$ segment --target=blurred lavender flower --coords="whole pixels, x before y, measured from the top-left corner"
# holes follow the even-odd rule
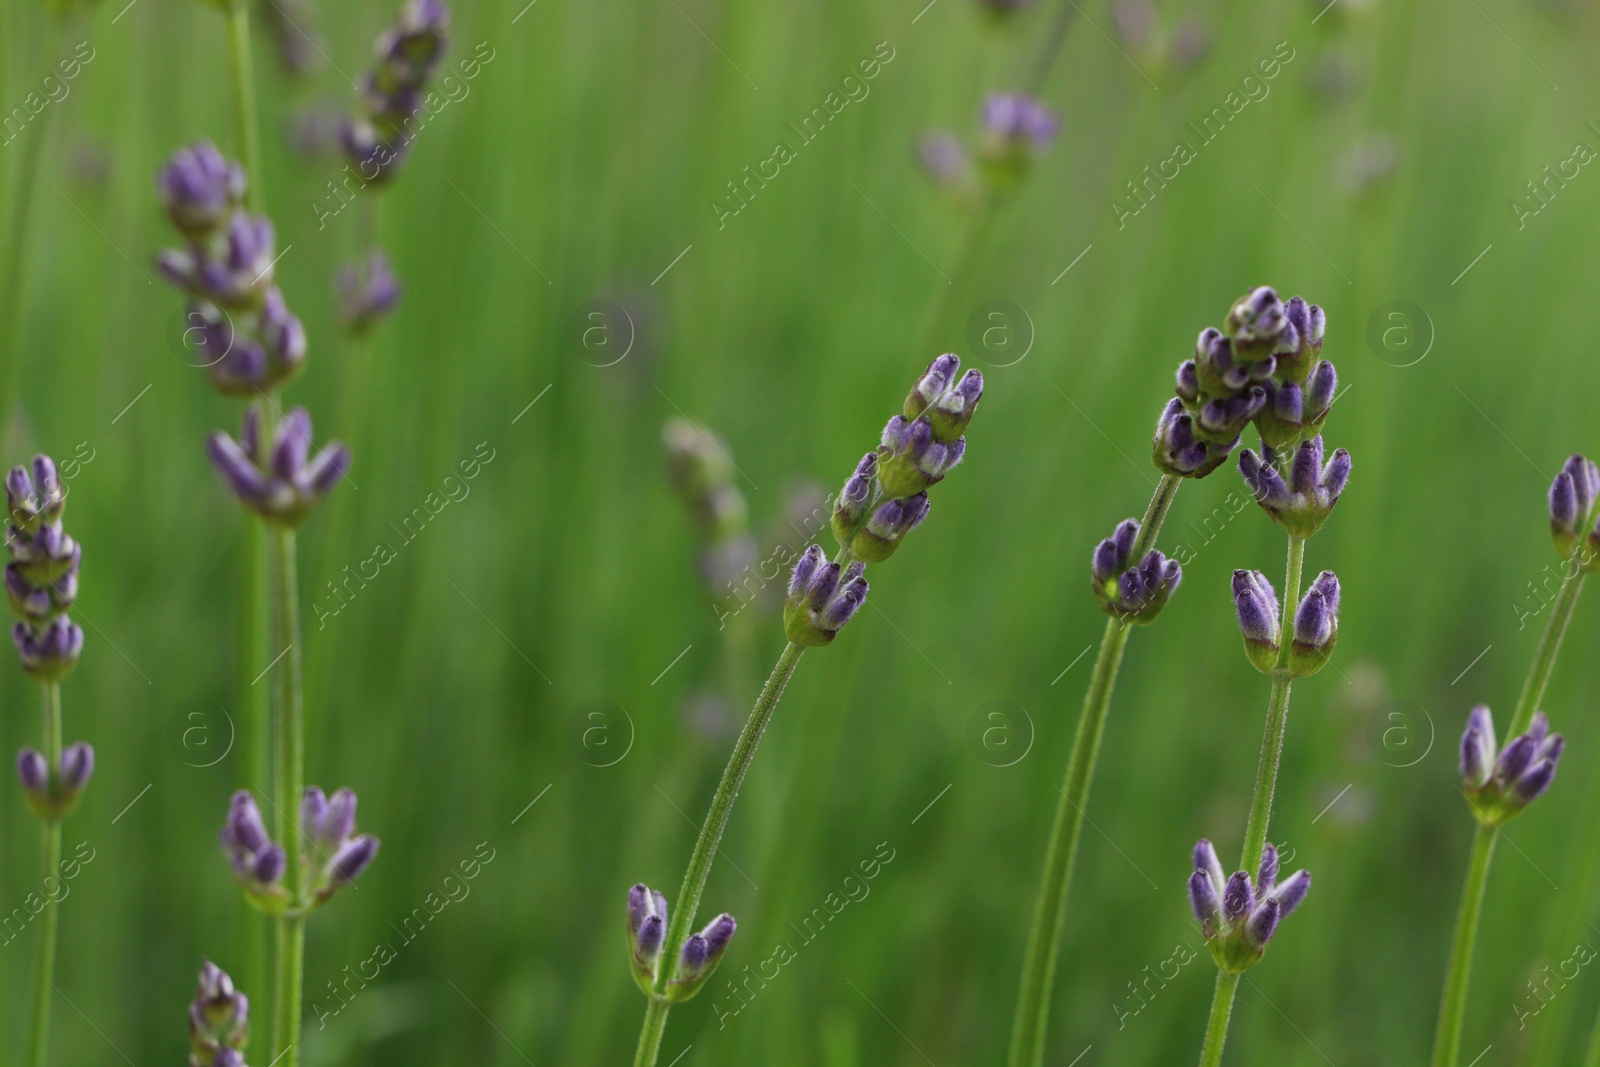
[[[241,207],[247,179],[238,164],[225,159],[209,141],[176,152],[158,175],[157,185],[171,222],[188,241],[184,250],[166,249],[157,254],[157,265],[163,276],[191,297],[183,341],[195,349],[218,391],[231,395],[251,395],[280,387],[300,369],[306,355],[306,338],[300,321],[290,313],[272,278],[276,259],[274,230],[269,218],[251,216]]]
[[[1552,536],[1558,552],[1565,558],[1572,558],[1576,552],[1579,565],[1588,570],[1600,569],[1600,517],[1596,513],[1596,502],[1600,495],[1600,467],[1580,454],[1573,454],[1566,462],[1552,483],[1548,500]]]
[[[1269,842],[1265,845],[1259,870],[1253,881],[1250,874],[1242,870],[1227,878],[1211,842],[1202,838],[1194,847],[1194,871],[1188,883],[1191,906],[1207,944],[1220,969],[1228,973],[1241,973],[1259,961],[1282,919],[1292,913],[1304,899],[1310,887],[1311,875],[1303,869],[1279,881],[1277,849]]]
[[[374,251],[363,262],[347,265],[340,270],[337,280],[337,286],[341,300],[341,320],[352,333],[359,335],[364,334],[393,311],[402,293],[402,288],[392,271],[387,256],[380,251]]]
[[[654,984],[659,974],[668,922],[668,906],[664,895],[643,884],[636,884],[628,891],[627,936],[635,980],[645,995],[655,997]],[[665,999],[672,1004],[691,999],[709,978],[724,954],[736,930],[736,923],[732,916],[725,913],[716,917],[700,931],[686,938],[671,976],[666,985]]]
[[[39,681],[58,682],[76,666],[83,644],[83,631],[67,617],[77,592],[81,548],[61,525],[67,495],[54,461],[41,453],[33,458],[31,478],[27,467],[14,467],[5,480],[9,512],[5,539],[12,559],[5,569],[5,586],[11,607],[21,620],[13,626],[12,637],[27,676]]]
[[[1528,732],[1511,739],[1497,752],[1492,714],[1488,706],[1480,704],[1472,709],[1460,747],[1460,770],[1464,788],[1477,818],[1485,824],[1498,826],[1509,820],[1546,791],[1553,780],[1565,744],[1562,734],[1550,734],[1547,716],[1541,711],[1533,715]]]
[[[713,596],[725,603],[739,602],[739,588],[729,589],[756,563],[760,550],[749,528],[748,503],[736,483],[737,472],[727,442],[713,432],[686,419],[672,419],[663,426],[662,440],[667,452],[667,476],[693,517],[700,541],[697,557],[699,574]]]
[[[1145,625],[1154,621],[1182,579],[1181,566],[1156,550],[1151,550],[1133,567],[1130,557],[1141,526],[1137,520],[1129,518],[1118,525],[1111,537],[1101,541],[1092,555],[1091,566],[1093,590],[1102,607],[1110,614],[1131,623]]]
[[[350,450],[336,441],[311,458],[312,427],[309,415],[304,408],[292,409],[277,428],[269,455],[263,453],[257,411],[253,408],[246,411],[239,443],[220,430],[211,435],[207,443],[210,459],[244,506],[270,522],[296,528],[345,473],[350,463]]]
[[[958,192],[969,192],[973,177],[973,165],[966,148],[958,136],[947,130],[937,130],[924,135],[918,144],[918,157],[929,174],[941,185]]]
[[[1304,540],[1316,533],[1333,509],[1348,482],[1351,466],[1350,454],[1341,447],[1325,462],[1321,435],[1301,443],[1293,461],[1287,483],[1276,468],[1247,448],[1240,453],[1239,470],[1261,507],[1293,536]]]
[[[406,157],[417,130],[410,124],[419,111],[426,116],[422,93],[448,46],[449,8],[439,0],[407,0],[395,24],[384,30],[374,44],[374,65],[363,77],[360,116],[348,123],[342,135],[346,153],[367,183],[385,183],[393,178]]]
[[[17,764],[18,773],[28,805],[35,815],[47,822],[60,822],[74,809],[93,772],[94,756],[92,747],[84,742],[76,742],[63,748],[57,767],[52,768],[44,754],[32,748],[24,748],[19,752]]]
[[[315,785],[305,791],[300,810],[300,830],[308,846],[302,851],[302,863],[306,865],[305,892],[312,907],[325,903],[340,889],[352,883],[367,867],[378,852],[379,840],[371,834],[356,834],[356,794],[348,788],[338,789],[330,799]]]
[[[784,610],[784,624],[787,637],[793,644],[810,647],[830,644],[841,628],[852,618],[868,595],[870,585],[864,577],[865,564],[856,561],[842,570],[838,563],[828,561],[820,546],[814,544],[807,549],[793,571]]]
[[[252,903],[269,914],[281,915],[290,903],[290,893],[282,884],[286,863],[286,851],[270,839],[253,796],[248,790],[240,790],[233,795],[220,839],[223,852],[229,860],[237,880]]]
[[[1001,194],[1016,185],[1028,170],[1035,156],[1048,148],[1058,134],[1061,125],[1058,117],[1040,101],[1024,92],[996,92],[987,97],[980,111],[981,141],[977,155],[992,190]]]
[[[1288,659],[1288,669],[1293,677],[1305,677],[1317,673],[1331,657],[1338,635],[1338,619],[1340,587],[1334,571],[1324,570],[1316,578],[1298,606],[1294,620],[1294,633]]]
[[[197,991],[189,1009],[190,1067],[245,1067],[242,1053],[249,1040],[249,1000],[243,993],[236,991],[229,975],[210,961],[206,961],[200,973]]]

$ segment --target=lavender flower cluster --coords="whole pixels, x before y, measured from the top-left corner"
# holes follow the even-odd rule
[[[1311,875],[1303,869],[1279,881],[1278,850],[1270,843],[1266,844],[1255,880],[1243,869],[1227,877],[1211,841],[1202,838],[1194,847],[1194,871],[1188,883],[1191,906],[1207,945],[1220,969],[1229,973],[1240,973],[1259,961],[1281,922],[1298,907],[1310,888]]]
[[[250,215],[243,206],[248,179],[239,163],[228,160],[207,140],[176,152],[158,175],[157,185],[171,223],[187,241],[184,249],[167,249],[157,255],[157,265],[163,276],[190,296],[184,340],[193,344],[216,390],[231,396],[252,396],[277,390],[300,370],[308,348],[302,323],[289,311],[279,288],[274,284],[275,234],[270,218]]]
[[[395,24],[379,35],[374,47],[374,65],[362,78],[360,115],[345,125],[340,137],[346,154],[367,182],[383,183],[393,179],[407,157],[414,133],[409,124],[422,105],[423,93],[447,47],[450,16],[448,7],[440,0],[408,0]]]
[[[339,789],[329,799],[320,788],[313,786],[306,790],[300,806],[298,832],[302,835],[301,866],[298,896],[285,884],[286,850],[270,838],[253,795],[245,789],[234,794],[220,837],[221,847],[249,900],[264,912],[275,916],[312,910],[326,903],[340,889],[353,882],[375,858],[380,844],[376,836],[356,833],[356,795],[349,789]]]

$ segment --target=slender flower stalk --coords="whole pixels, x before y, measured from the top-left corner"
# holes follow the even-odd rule
[[[42,866],[45,882],[58,878],[61,864],[61,821],[74,809],[93,771],[93,749],[82,741],[64,748],[60,681],[76,666],[83,646],[83,633],[67,615],[76,597],[81,549],[61,525],[67,491],[51,458],[41,455],[34,457],[31,474],[26,467],[14,467],[6,479],[7,504],[6,544],[13,559],[5,566],[5,588],[14,613],[20,617],[11,634],[26,675],[41,684],[41,749],[24,748],[18,755],[17,769],[28,805],[42,822]],[[31,1067],[44,1067],[47,1061],[59,921],[59,902],[48,902],[40,918],[40,940],[36,959],[34,1011],[30,1027],[26,1063]]]
[[[1318,673],[1331,657],[1338,637],[1339,582],[1333,571],[1321,571],[1301,597],[1306,542],[1327,520],[1349,480],[1350,455],[1340,448],[1325,460],[1321,430],[1335,394],[1336,376],[1332,363],[1320,359],[1325,329],[1323,310],[1296,297],[1284,304],[1269,287],[1259,287],[1235,303],[1221,331],[1202,336],[1203,356],[1180,371],[1178,392],[1184,410],[1170,409],[1164,420],[1168,443],[1188,462],[1211,463],[1214,457],[1195,449],[1189,438],[1236,433],[1252,421],[1261,437],[1261,454],[1245,448],[1239,455],[1239,470],[1264,512],[1285,529],[1288,542],[1283,600],[1261,572],[1237,570],[1231,586],[1247,658],[1270,679],[1268,708],[1239,871],[1226,880],[1209,840],[1198,843],[1189,889],[1191,905],[1219,972],[1200,1060],[1202,1067],[1220,1065],[1240,975],[1260,961],[1281,920],[1300,904],[1311,886],[1305,870],[1279,882],[1276,849],[1267,840],[1287,724],[1292,681]]]
[[[1552,483],[1548,501],[1553,542],[1568,563],[1512,717],[1506,747],[1497,750],[1492,714],[1486,704],[1473,707],[1461,742],[1460,765],[1463,792],[1478,823],[1461,898],[1444,985],[1431,1062],[1432,1067],[1458,1067],[1473,953],[1499,826],[1513,817],[1550,787],[1564,746],[1562,735],[1550,733],[1547,716],[1539,709],[1587,573],[1600,565],[1600,467],[1580,454],[1571,455]],[[1588,1067],[1600,1061],[1600,1028],[1585,1061]]]
[[[648,1000],[634,1067],[655,1067],[671,1006],[695,996],[709,979],[737,929],[733,917],[724,913],[697,934],[690,934],[717,849],[764,732],[806,649],[831,644],[867,598],[866,564],[886,561],[928,513],[928,492],[958,464],[965,453],[965,432],[983,395],[983,375],[972,369],[958,380],[959,358],[947,353],[934,360],[912,388],[899,413],[889,420],[877,449],[864,455],[838,495],[831,527],[840,549],[830,561],[819,544],[810,546],[795,565],[785,602],[783,626],[788,640],[736,742],[698,836],[673,910],[663,895],[641,883],[630,889],[627,926],[628,952],[635,980]]]

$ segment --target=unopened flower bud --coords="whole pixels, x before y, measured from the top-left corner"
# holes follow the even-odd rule
[[[1294,621],[1294,639],[1291,645],[1288,664],[1293,677],[1304,677],[1317,673],[1331,657],[1338,636],[1339,584],[1334,572],[1325,570],[1319,574],[1298,607]]]
[[[891,499],[884,501],[850,541],[850,549],[856,559],[866,562],[880,562],[890,557],[906,534],[925,518],[929,509],[927,493],[920,493],[914,496],[902,499]]]
[[[1478,705],[1472,709],[1461,743],[1460,764],[1463,786],[1477,818],[1484,824],[1498,826],[1512,818],[1549,788],[1564,748],[1564,736],[1550,733],[1548,719],[1542,711],[1534,714],[1527,732],[1510,739],[1496,758],[1494,724],[1488,706]]]
[[[1157,424],[1152,447],[1153,464],[1165,473],[1183,477],[1202,478],[1220,466],[1238,443],[1238,437],[1220,443],[1207,440],[1199,431],[1194,416],[1186,411],[1181,400],[1175,398],[1169,401]]]
[[[1181,581],[1181,565],[1153,549],[1134,565],[1130,557],[1138,534],[1139,522],[1129,519],[1118,525],[1112,536],[1097,545],[1091,559],[1092,588],[1103,609],[1112,615],[1131,623],[1145,625],[1153,622]]]
[[[668,908],[664,895],[643,884],[635,884],[629,891],[627,915],[627,933],[631,964],[636,983],[647,996],[652,996],[668,919]]]
[[[213,464],[245,507],[273,523],[296,528],[343,476],[350,463],[349,450],[341,443],[330,444],[311,459],[312,422],[304,408],[293,409],[277,428],[264,470],[260,464],[261,447],[259,421],[253,408],[247,411],[239,443],[222,431],[213,433],[206,444]]]
[[[356,794],[348,788],[337,789],[331,798],[326,798],[320,788],[312,786],[305,791],[301,806],[301,832],[305,839],[302,861],[306,871],[305,892],[313,907],[323,905],[339,890],[353,882],[366,869],[379,850],[379,840],[371,835],[356,833]]]
[[[1578,564],[1587,570],[1600,569],[1600,516],[1596,515],[1595,503],[1600,494],[1600,467],[1580,454],[1574,454],[1566,462],[1554,480],[1549,495],[1549,509],[1552,537],[1558,551],[1563,557],[1572,558],[1576,552]]]
[[[1281,924],[1303,900],[1310,886],[1310,874],[1301,869],[1282,881],[1275,881],[1278,868],[1276,849],[1269,843],[1264,848],[1259,874],[1254,880],[1243,870],[1225,879],[1210,843],[1203,840],[1195,847],[1196,867],[1188,882],[1190,903],[1212,956],[1225,973],[1239,974],[1258,962]]]
[[[784,609],[785,632],[789,640],[800,646],[818,646],[830,643],[865,601],[870,587],[863,575],[864,564],[857,562],[842,570],[838,564],[827,560],[820,546],[812,544],[802,556],[793,573]]]
[[[1236,302],[1225,320],[1224,331],[1231,340],[1235,358],[1242,362],[1249,363],[1275,356],[1279,351],[1292,352],[1298,348],[1298,337],[1283,304],[1272,287],[1263,286],[1254,289]]]
[[[1259,571],[1235,570],[1232,579],[1232,588],[1238,621],[1248,657],[1258,670],[1270,674],[1275,670],[1281,640],[1279,606],[1275,591],[1266,576]]]
[[[1343,448],[1337,449],[1324,465],[1323,439],[1319,436],[1301,443],[1292,462],[1290,479],[1287,483],[1274,466],[1265,462],[1250,449],[1241,451],[1239,466],[1240,472],[1261,507],[1293,536],[1304,540],[1316,533],[1333,509],[1348,481],[1351,468],[1350,454]]]
[[[692,998],[710,977],[724,954],[736,930],[736,923],[732,916],[725,913],[716,918],[698,933],[691,935],[684,943],[673,978],[668,982],[667,997],[671,1002],[678,1003]]]
[[[1285,344],[1278,354],[1278,373],[1284,381],[1303,383],[1308,372],[1321,353],[1326,322],[1323,310],[1317,305],[1308,304],[1303,297],[1297,295],[1284,304],[1284,313],[1293,335],[1285,330]]]
[[[271,841],[253,797],[248,790],[240,790],[233,795],[220,839],[224,854],[229,860],[236,878],[251,903],[271,915],[281,914],[291,902],[289,892],[281,883],[285,870],[286,856],[283,847]]]
[[[229,975],[210,961],[206,961],[200,973],[198,987],[189,1009],[189,1024],[191,1047],[191,1067],[243,1067],[244,1062],[241,1054],[249,1039],[249,1000],[243,993],[236,990]]]
[[[882,436],[882,451],[877,469],[879,484],[886,495],[894,498],[914,496],[942,480],[961,460],[965,447],[964,438],[959,437],[948,444],[937,439],[930,418],[926,415],[910,421],[897,414],[889,422]]]

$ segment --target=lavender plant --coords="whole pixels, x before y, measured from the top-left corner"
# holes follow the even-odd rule
[[[1055,972],[1065,925],[1066,905],[1097,757],[1122,659],[1133,626],[1153,623],[1181,580],[1181,566],[1154,548],[1159,533],[1182,482],[1202,478],[1218,468],[1239,445],[1243,428],[1266,407],[1276,360],[1247,362],[1234,356],[1232,339],[1211,327],[1199,334],[1195,357],[1179,365],[1175,394],[1158,419],[1152,445],[1152,462],[1162,474],[1141,521],[1127,518],[1092,552],[1091,590],[1108,617],[1085,698],[1045,855],[1044,869],[1023,964],[1008,1060],[1010,1067],[1035,1067],[1043,1061]]]
[[[14,467],[5,479],[8,507],[6,542],[12,560],[5,567],[5,587],[13,611],[19,618],[11,633],[26,676],[41,684],[42,749],[23,748],[16,765],[28,805],[42,823],[44,879],[58,878],[61,861],[61,823],[75,807],[94,769],[94,750],[82,741],[63,747],[61,682],[79,662],[84,634],[68,615],[77,594],[81,548],[62,526],[67,493],[53,460],[42,454],[34,457],[31,476],[27,467]],[[33,1067],[46,1064],[60,906],[47,906],[41,915],[34,1004],[26,1062]]]
[[[966,430],[983,395],[983,378],[975,369],[957,379],[961,361],[953,353],[937,357],[913,386],[900,412],[889,420],[878,448],[863,457],[839,494],[831,525],[839,547],[831,560],[817,543],[805,550],[792,573],[783,613],[786,644],[736,742],[698,836],[670,920],[666,897],[641,883],[630,890],[627,919],[628,952],[635,979],[648,1000],[634,1067],[654,1067],[671,1006],[693,997],[710,977],[736,930],[734,919],[724,913],[697,934],[689,934],[723,833],[762,736],[805,650],[830,644],[863,604],[869,592],[865,563],[885,561],[927,513],[927,491],[944,478],[964,456]]]
[[[164,251],[157,259],[163,274],[190,295],[190,320],[214,386],[224,394],[251,397],[238,441],[218,430],[206,442],[210,460],[243,507],[261,519],[268,552],[273,644],[279,651],[270,728],[257,737],[257,765],[270,765],[277,845],[268,837],[252,798],[236,796],[223,837],[224,848],[250,901],[276,919],[273,1060],[294,1067],[298,1059],[305,918],[360,872],[376,853],[376,838],[354,835],[355,795],[343,789],[330,801],[318,790],[304,788],[304,718],[296,543],[297,530],[347,471],[351,453],[339,443],[312,454],[312,419],[302,407],[280,415],[278,392],[303,366],[307,346],[304,331],[274,284],[273,229],[269,218],[244,211],[245,173],[206,142],[176,153],[157,182],[172,223],[186,239],[185,249]],[[299,810],[298,827],[289,813]]]
[[[1264,735],[1239,871],[1226,880],[1211,844],[1203,839],[1195,849],[1196,870],[1189,883],[1190,903],[1219,972],[1201,1058],[1202,1067],[1220,1065],[1234,998],[1241,975],[1260,961],[1280,922],[1303,900],[1311,881],[1305,870],[1278,882],[1276,852],[1267,837],[1293,681],[1316,674],[1328,663],[1337,641],[1340,586],[1334,571],[1321,571],[1301,597],[1305,543],[1328,519],[1348,482],[1352,461],[1343,448],[1326,458],[1321,433],[1337,387],[1333,364],[1322,359],[1325,313],[1297,296],[1284,304],[1270,287],[1259,287],[1234,304],[1222,331],[1202,335],[1202,355],[1179,371],[1179,394],[1186,411],[1163,416],[1163,434],[1183,465],[1215,466],[1217,456],[1198,448],[1199,433],[1236,434],[1253,421],[1260,436],[1261,452],[1241,450],[1238,468],[1260,507],[1288,534],[1287,564],[1282,606],[1270,581],[1259,571],[1235,570],[1231,586],[1247,658],[1271,680]]]
[[[190,1067],[247,1067],[243,1053],[249,1041],[249,1001],[245,994],[236,990],[229,974],[207,960],[200,971],[198,987],[189,1009]]]
[[[1564,573],[1508,727],[1509,741],[1499,748],[1490,707],[1479,704],[1470,711],[1460,748],[1461,789],[1477,823],[1451,948],[1431,1062],[1432,1067],[1458,1067],[1474,946],[1498,829],[1550,788],[1564,745],[1563,735],[1550,733],[1548,717],[1539,709],[1587,574],[1598,567],[1600,544],[1600,467],[1580,454],[1572,455],[1554,479],[1548,497],[1550,527],[1556,550],[1567,561]],[[1592,1065],[1600,1054],[1592,1047],[1586,1062]]]

